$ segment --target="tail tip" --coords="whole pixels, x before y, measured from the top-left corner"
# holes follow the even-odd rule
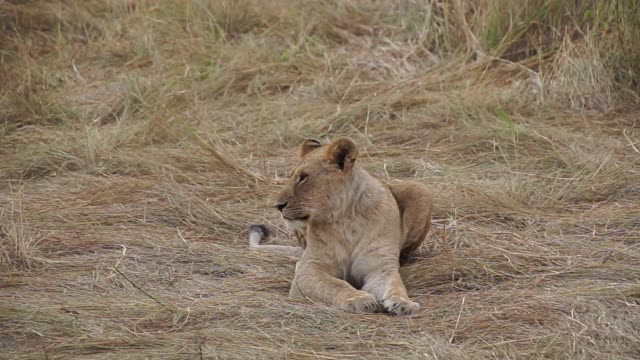
[[[249,226],[249,233],[255,233],[259,234],[262,239],[267,238],[269,235],[269,231],[267,227],[265,225],[261,224],[253,224]]]

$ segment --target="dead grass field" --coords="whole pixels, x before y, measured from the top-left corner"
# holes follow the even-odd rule
[[[156,0],[0,1],[0,358],[15,359],[280,359],[483,359],[487,358],[640,359],[640,41],[640,7],[632,1],[547,1],[485,0],[363,1]],[[433,229],[416,259],[401,270],[411,297],[423,306],[418,316],[355,315],[287,296],[295,262],[291,258],[249,252],[245,228],[252,223],[266,223],[276,230],[275,243],[293,243],[271,204],[294,159],[295,147],[305,136],[327,140],[339,135],[350,135],[361,146],[360,162],[379,177],[391,180],[412,178],[430,185],[437,195]]]

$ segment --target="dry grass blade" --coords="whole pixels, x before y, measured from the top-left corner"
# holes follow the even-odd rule
[[[155,302],[164,307],[165,305],[154,297],[150,295],[150,294],[140,287],[130,279],[115,266],[114,265],[113,270],[116,272],[121,276],[135,288]]]
[[[262,176],[255,173],[243,167],[236,162],[231,159],[223,153],[217,149],[209,142],[208,142],[198,135],[194,134],[195,138],[200,142],[198,142],[201,147],[209,152],[214,156],[216,160],[229,169],[237,173],[254,179],[263,183],[269,183],[269,181]]]

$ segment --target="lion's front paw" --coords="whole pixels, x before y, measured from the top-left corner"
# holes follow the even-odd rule
[[[417,313],[420,308],[419,304],[405,298],[393,296],[383,301],[383,304],[386,310],[396,315],[413,315]]]
[[[341,304],[341,308],[348,311],[358,313],[372,313],[377,312],[381,310],[381,306],[373,295],[363,291],[358,291],[356,295],[349,297]]]

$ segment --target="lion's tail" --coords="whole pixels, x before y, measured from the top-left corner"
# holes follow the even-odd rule
[[[251,248],[258,248],[261,243],[269,237],[269,230],[265,225],[261,224],[255,224],[249,226],[249,243]]]
[[[264,252],[281,254],[297,258],[300,258],[304,249],[298,246],[293,246],[269,244],[262,244],[269,236],[269,229],[264,225],[258,224],[249,226],[249,245],[252,250]]]

